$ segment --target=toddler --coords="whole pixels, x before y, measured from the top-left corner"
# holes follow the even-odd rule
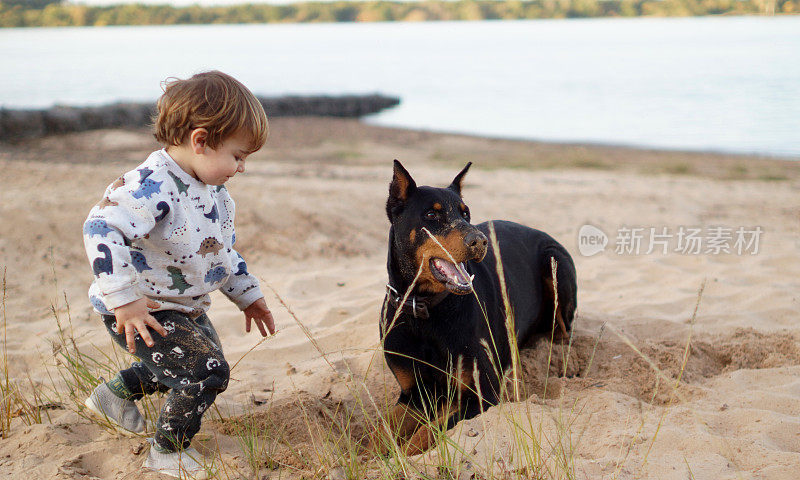
[[[274,333],[274,322],[255,276],[249,273],[244,258],[235,250],[234,203],[223,184],[245,169],[245,158],[265,145],[269,127],[262,105],[244,85],[224,73],[211,70],[184,80],[169,80],[159,102],[154,137],[166,147],[151,154],[141,165],[120,177],[107,188],[101,201],[91,211],[83,227],[85,245],[95,278],[89,290],[90,303],[101,316],[112,339],[140,359],[96,388],[85,403],[89,410],[108,419],[122,431],[144,434],[145,423],[134,401],[157,391],[169,392],[156,424],[145,467],[172,476],[186,475],[204,479],[206,473],[190,443],[200,427],[202,415],[227,386],[230,368],[224,357],[219,338],[206,313],[210,305],[209,292],[219,289],[244,312],[246,332],[254,321],[263,336]]]

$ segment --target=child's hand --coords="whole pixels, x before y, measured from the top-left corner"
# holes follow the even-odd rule
[[[270,311],[267,306],[263,297],[254,302],[244,310],[246,321],[246,332],[250,333],[251,327],[251,319],[254,320],[263,337],[268,336],[267,329],[271,335],[275,333],[274,320]]]
[[[167,336],[167,331],[160,325],[156,319],[149,314],[148,308],[158,308],[158,303],[146,298],[142,298],[128,304],[118,307],[114,310],[117,326],[116,330],[118,334],[125,333],[127,346],[130,353],[135,353],[135,335],[137,331],[141,336],[147,346],[152,347],[154,343],[147,328],[147,325],[163,336]]]

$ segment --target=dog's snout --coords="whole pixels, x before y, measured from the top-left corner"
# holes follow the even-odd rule
[[[488,243],[488,239],[481,231],[476,230],[469,233],[465,236],[464,241],[473,259],[480,261],[485,256]]]
[[[469,248],[485,248],[489,242],[486,237],[481,231],[472,232],[465,237],[465,242]]]

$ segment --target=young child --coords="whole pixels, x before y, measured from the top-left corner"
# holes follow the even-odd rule
[[[244,85],[224,73],[212,71],[168,82],[159,103],[154,136],[166,148],[152,153],[143,164],[121,176],[106,189],[103,199],[92,209],[83,227],[85,246],[95,277],[89,291],[90,302],[101,315],[113,340],[141,359],[96,388],[84,404],[92,411],[114,422],[120,429],[143,434],[144,420],[133,401],[158,391],[170,391],[155,426],[155,435],[144,467],[172,476],[189,475],[197,479],[206,476],[197,451],[189,447],[193,436],[199,431],[202,415],[227,386],[230,372],[217,335],[205,312],[210,308],[209,292],[219,289],[244,312],[247,333],[253,319],[263,336],[274,333],[274,322],[255,276],[249,273],[243,257],[235,250],[234,203],[223,184],[245,168],[245,158],[262,147],[268,135],[267,117],[260,103]]]

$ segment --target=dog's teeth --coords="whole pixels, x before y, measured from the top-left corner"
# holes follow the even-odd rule
[[[469,277],[470,283],[472,283],[475,277],[474,273],[473,275],[470,275]]]

